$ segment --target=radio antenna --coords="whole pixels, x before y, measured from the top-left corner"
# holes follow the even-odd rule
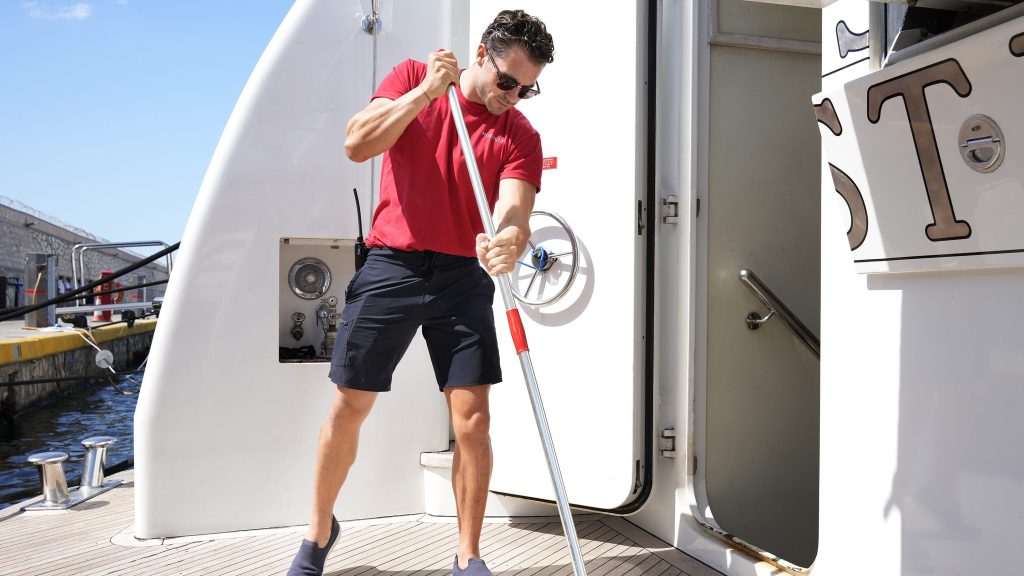
[[[367,256],[368,250],[363,237],[363,232],[361,210],[357,189],[353,187],[353,191],[357,215],[358,235],[354,247],[355,270],[359,270],[365,262]]]

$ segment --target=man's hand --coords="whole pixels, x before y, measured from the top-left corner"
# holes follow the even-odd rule
[[[459,81],[459,72],[457,60],[453,52],[442,49],[428,54],[426,76],[418,87],[431,101],[444,95],[450,85]]]
[[[517,260],[525,251],[531,235],[529,220],[534,203],[537,190],[531,183],[515,178],[501,179],[499,184],[498,201],[495,207],[494,215],[497,226],[497,233],[493,239],[483,234],[478,234],[476,240],[476,252],[479,260],[487,272],[494,276],[512,272]]]
[[[422,83],[395,100],[382,97],[373,99],[366,107],[351,118],[346,127],[345,150],[348,157],[355,162],[363,162],[391,148],[421,111],[436,98],[444,94],[450,84],[458,81],[458,65],[453,52],[441,49],[429,55],[426,76]]]
[[[520,235],[515,228],[507,228],[497,233],[493,239],[483,234],[478,234],[476,240],[476,250],[478,259],[489,274],[495,276],[512,272],[517,260],[525,248],[525,241],[521,241],[516,237]]]

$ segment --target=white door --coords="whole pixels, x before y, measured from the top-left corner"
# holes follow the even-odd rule
[[[547,165],[535,209],[555,212],[564,218],[578,237],[580,272],[566,297],[549,307],[523,307],[524,325],[570,502],[587,508],[627,510],[642,503],[648,490],[646,446],[645,305],[646,203],[646,3],[590,3],[584,11],[577,6],[545,2],[522,2],[523,10],[544,20],[555,41],[555,62],[547,66],[539,79],[541,95],[518,105],[541,134]],[[505,382],[492,389],[492,433],[495,461],[491,490],[552,501],[554,493],[521,370],[507,327],[500,296],[495,305]],[[470,13],[471,47],[505,2],[473,2]],[[559,247],[560,231],[551,220],[534,220],[534,239]],[[615,37],[615,50],[597,49],[594,30],[604,30]],[[562,260],[543,281],[557,286],[567,275],[568,261]]]

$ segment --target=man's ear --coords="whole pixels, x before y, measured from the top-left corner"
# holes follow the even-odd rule
[[[487,50],[484,44],[480,43],[477,48],[476,53],[476,63],[482,67],[487,56]]]

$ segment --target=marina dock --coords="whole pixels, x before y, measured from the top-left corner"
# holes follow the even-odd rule
[[[0,396],[3,400],[5,414],[14,414],[59,391],[66,385],[83,381],[91,377],[98,378],[113,374],[110,370],[100,368],[97,364],[98,349],[110,351],[110,367],[119,372],[135,369],[145,360],[157,323],[156,319],[136,320],[131,326],[121,323],[88,330],[69,327],[25,329],[21,320],[0,322]]]

